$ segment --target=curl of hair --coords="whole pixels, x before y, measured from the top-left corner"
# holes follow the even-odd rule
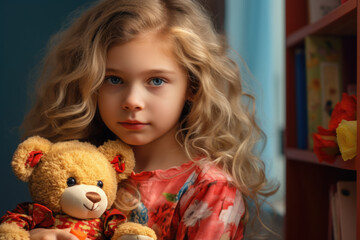
[[[97,91],[103,82],[105,71],[105,63],[107,51],[112,45],[128,42],[140,34],[156,30],[168,36],[174,43],[174,53],[180,65],[187,70],[189,79],[188,98],[181,119],[181,128],[177,135],[177,139],[183,146],[191,160],[201,155],[215,163],[233,178],[234,183],[246,197],[253,199],[258,207],[261,200],[258,198],[269,196],[278,189],[267,182],[263,161],[254,153],[255,145],[264,135],[255,120],[255,99],[244,91],[238,66],[228,56],[228,46],[224,37],[216,32],[206,12],[196,1],[190,0],[106,0],[97,4],[84,13],[67,29],[54,37],[49,53],[45,61],[36,104],[24,120],[24,137],[37,134],[55,141],[74,139],[88,140],[93,143],[100,144],[107,139],[115,137],[102,122],[97,111]]]
[[[182,128],[178,134],[178,139],[183,145],[191,158],[198,156],[206,156],[205,161],[209,159],[214,162],[233,178],[235,184],[244,195],[252,199],[256,204],[256,211],[259,215],[261,198],[272,195],[277,191],[277,187],[269,183],[265,175],[265,167],[263,162],[254,151],[255,146],[261,139],[265,140],[265,135],[256,123],[255,114],[255,98],[244,91],[238,66],[233,60],[228,57],[228,46],[224,37],[216,33],[213,28],[208,27],[212,25],[206,14],[195,12],[189,15],[188,21],[181,20],[184,24],[175,23],[170,33],[176,44],[175,52],[182,65],[188,70],[190,85],[189,94],[191,99],[187,110],[188,114],[182,119]],[[197,19],[191,19],[195,15]]]

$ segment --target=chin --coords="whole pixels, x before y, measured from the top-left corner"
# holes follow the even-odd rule
[[[122,141],[131,146],[137,147],[135,146],[141,146],[146,145],[150,143],[149,141],[145,141],[144,139],[134,139],[124,138],[120,138]]]

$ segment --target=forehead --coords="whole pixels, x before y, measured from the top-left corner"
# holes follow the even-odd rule
[[[133,70],[136,71],[148,68],[157,68],[173,70],[182,70],[174,54],[174,43],[170,36],[154,31],[140,35],[128,42],[119,44],[115,44],[108,49],[106,65],[107,69],[117,69],[129,71]]]

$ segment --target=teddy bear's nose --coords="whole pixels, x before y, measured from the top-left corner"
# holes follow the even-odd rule
[[[87,191],[86,196],[91,202],[96,203],[100,201],[101,201],[101,197],[98,193],[94,192],[88,192]]]

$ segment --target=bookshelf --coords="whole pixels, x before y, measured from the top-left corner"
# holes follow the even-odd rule
[[[329,194],[330,186],[340,180],[356,180],[357,184],[356,229],[357,239],[360,239],[360,162],[359,155],[354,159],[344,162],[339,155],[334,163],[319,162],[315,154],[311,150],[297,149],[296,126],[295,73],[295,49],[300,46],[304,46],[305,37],[316,35],[330,35],[341,36],[343,40],[343,56],[344,60],[342,77],[344,82],[352,81],[356,83],[357,92],[359,96],[360,90],[360,70],[360,4],[360,0],[348,0],[325,16],[313,23],[308,24],[308,14],[307,1],[300,1],[286,0],[285,16],[286,20],[286,121],[285,144],[286,166],[286,205],[285,230],[285,239],[289,240],[306,239],[331,239],[331,231],[329,227]],[[357,119],[360,119],[360,99],[358,95],[357,100]],[[358,140],[357,150],[360,149],[360,144]],[[360,135],[358,130],[358,139]]]

